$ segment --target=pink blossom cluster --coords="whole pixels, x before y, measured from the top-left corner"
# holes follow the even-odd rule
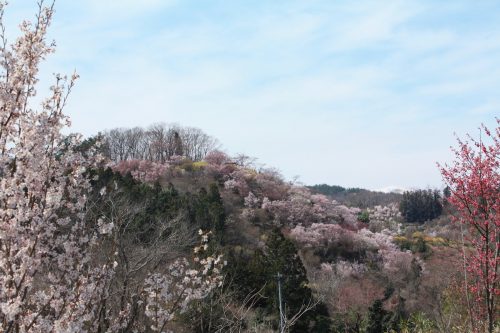
[[[112,164],[113,171],[118,172],[123,175],[130,173],[134,179],[144,182],[154,182],[160,179],[168,171],[170,167],[170,163],[163,163],[155,162],[147,160],[124,160],[117,163]]]
[[[204,161],[208,164],[206,168],[206,173],[210,174],[216,178],[225,180],[229,180],[229,174],[230,174],[237,169],[237,165],[233,161],[227,154],[218,150],[214,150],[205,155]]]
[[[226,164],[232,162],[232,161],[228,155],[221,151],[217,150],[213,150],[206,155],[204,159],[208,164],[213,165],[221,166]]]

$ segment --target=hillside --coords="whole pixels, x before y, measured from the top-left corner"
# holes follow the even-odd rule
[[[282,294],[288,319],[310,306],[291,327],[291,332],[369,332],[370,327],[381,325],[387,330],[399,330],[405,325],[431,325],[437,329],[444,329],[447,322],[457,323],[463,310],[458,303],[452,311],[448,304],[459,295],[450,282],[459,280],[459,272],[455,269],[460,261],[457,230],[446,215],[423,224],[406,224],[397,209],[401,194],[375,192],[359,189],[347,189],[326,185],[305,187],[288,182],[274,169],[258,169],[246,160],[230,157],[219,150],[212,150],[197,161],[176,154],[162,161],[130,159],[109,162],[98,174],[100,179],[93,184],[96,192],[105,190],[105,196],[117,202],[116,210],[130,211],[124,232],[134,239],[124,253],[133,253],[137,247],[156,253],[158,244],[167,249],[169,257],[189,256],[189,251],[196,243],[198,229],[211,232],[210,251],[222,253],[228,265],[223,269],[226,283],[208,298],[191,304],[188,311],[175,321],[176,329],[199,332],[231,331],[239,327],[258,327],[258,332],[273,331],[278,323],[277,274],[283,275]],[[104,146],[105,152],[113,144],[108,141]],[[159,264],[167,258],[157,258]]]

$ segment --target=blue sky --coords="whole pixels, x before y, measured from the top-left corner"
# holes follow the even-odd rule
[[[179,1],[173,0],[61,1],[56,2],[56,14],[50,35],[58,44],[57,52],[43,65],[41,84],[47,88],[52,72],[71,73],[75,68],[81,77],[66,109],[73,119],[73,130],[89,135],[115,127],[147,126],[155,122],[177,123],[200,128],[219,139],[228,153],[244,153],[258,158],[260,162],[280,169],[286,177],[300,176],[299,180],[307,184],[324,183],[379,189],[389,187],[441,187],[441,178],[435,164],[451,160],[450,146],[455,144],[454,132],[461,136],[468,132],[475,135],[481,122],[494,127],[494,117],[500,115],[500,3],[496,1]],[[35,0],[15,0],[7,8],[7,26],[14,37],[19,19],[34,17]]]

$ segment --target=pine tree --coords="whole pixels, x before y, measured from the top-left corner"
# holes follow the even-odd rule
[[[385,323],[389,314],[386,310],[383,309],[383,304],[382,300],[376,300],[369,309],[368,320],[368,325],[365,333],[385,333]]]
[[[207,199],[209,204],[208,208],[208,212],[211,220],[211,228],[215,234],[215,238],[220,242],[222,242],[225,225],[226,216],[224,207],[222,199],[219,192],[217,184],[212,183],[209,188]]]

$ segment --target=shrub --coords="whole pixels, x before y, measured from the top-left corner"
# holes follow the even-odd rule
[[[364,210],[358,214],[358,220],[361,222],[368,223],[370,220],[370,216],[368,211]]]

